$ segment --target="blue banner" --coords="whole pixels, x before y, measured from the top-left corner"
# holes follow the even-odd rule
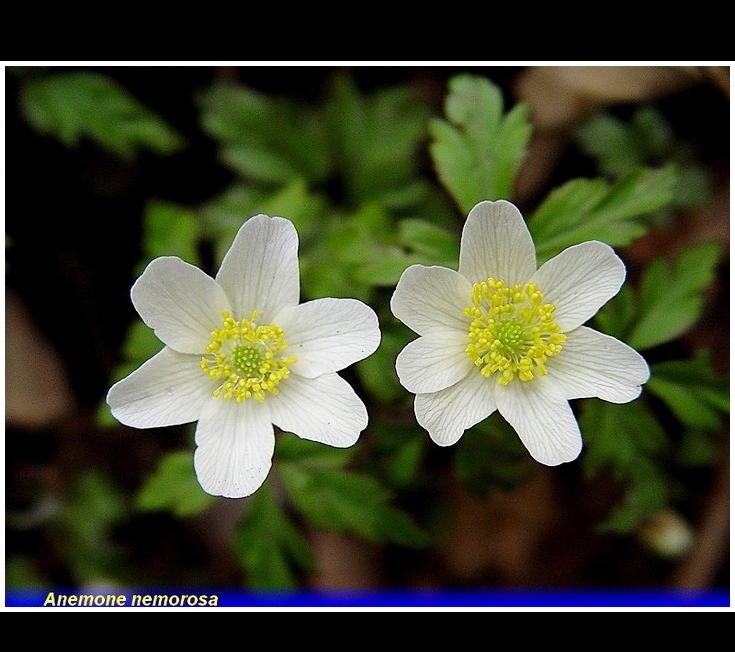
[[[583,590],[484,590],[462,591],[424,590],[298,591],[294,592],[254,591],[194,587],[183,589],[75,589],[67,590],[54,588],[5,590],[5,607],[34,608],[38,607],[71,609],[88,608],[105,608],[109,609],[253,607],[453,607],[464,608],[497,607],[730,607],[730,595],[728,590]]]

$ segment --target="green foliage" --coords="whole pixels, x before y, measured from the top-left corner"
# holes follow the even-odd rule
[[[183,147],[183,139],[153,113],[112,80],[98,73],[81,71],[55,74],[38,78],[29,78],[24,81],[21,93],[22,108],[29,123],[41,133],[53,135],[68,147],[77,146],[83,138],[88,138],[111,153],[125,159],[132,159],[140,150],[148,150],[161,155],[169,154]]]
[[[670,498],[668,479],[662,466],[662,460],[672,448],[661,425],[644,401],[640,400],[621,405],[598,401],[586,401],[579,421],[586,450],[582,458],[584,471],[589,478],[608,470],[624,490],[623,500],[612,509],[606,520],[599,525],[602,529],[620,532],[629,532],[666,506]]]
[[[484,421],[465,432],[457,445],[453,461],[456,476],[465,489],[481,499],[486,499],[493,490],[509,491],[516,488],[529,477],[533,467],[526,450],[515,432],[498,416]]]
[[[711,354],[707,351],[701,351],[691,359],[666,361],[653,365],[651,369],[652,374],[646,388],[663,401],[682,424],[692,429],[717,430],[721,428],[723,416],[729,413],[729,379],[717,376],[712,369]]]
[[[313,182],[323,180],[331,171],[331,163],[322,125],[313,110],[296,105],[289,101],[266,96],[244,87],[233,85],[216,85],[200,98],[202,128],[221,144],[220,156],[223,162],[246,179],[261,183],[281,185],[299,178]]]
[[[299,572],[310,569],[313,563],[312,555],[307,543],[289,519],[276,497],[268,481],[249,499],[247,511],[236,527],[233,543],[233,552],[246,574],[247,585],[252,588],[267,589],[289,589],[299,587]]]
[[[286,489],[296,509],[314,527],[342,533],[352,533],[377,543],[392,542],[406,546],[416,547],[426,544],[426,536],[412,521],[408,515],[389,504],[391,493],[371,476],[346,469],[341,465],[325,464],[321,447],[306,441],[296,442],[292,441],[287,443],[287,451],[283,453],[283,445],[277,453],[279,471],[283,478]]]
[[[66,560],[72,571],[75,581],[81,585],[109,582],[118,578],[121,566],[121,552],[115,547],[111,535],[112,529],[127,516],[127,507],[123,497],[104,472],[93,470],[84,473],[73,480],[53,526],[60,553]]]
[[[430,126],[432,139],[431,152],[439,178],[465,214],[480,200],[512,199],[515,178],[526,151],[526,147],[532,131],[526,106],[520,103],[507,113],[503,111],[503,97],[500,89],[486,79],[469,75],[460,75],[450,80],[448,96],[445,103],[446,120],[433,119]]]
[[[354,207],[367,202],[378,202],[387,209],[400,209],[417,203],[428,190],[426,182],[418,178],[418,149],[426,134],[427,109],[410,88],[400,87],[382,89],[371,95],[362,94],[351,77],[339,74],[332,82],[324,109],[336,169],[340,176],[347,204]]]
[[[143,218],[143,230],[142,241],[144,246],[143,260],[139,266],[141,273],[143,265],[158,256],[176,256],[189,263],[197,266],[201,265],[198,249],[199,237],[199,230],[197,214],[194,210],[171,203],[152,199],[146,206]]]
[[[528,227],[534,239],[539,262],[549,259],[567,247],[589,240],[599,240],[613,246],[627,245],[647,232],[646,218],[654,211],[668,204],[672,199],[676,175],[672,166],[657,170],[638,170],[612,184],[602,179],[575,179],[552,191],[528,219]]]
[[[704,243],[684,250],[671,266],[662,257],[654,260],[645,268],[637,292],[628,285],[598,313],[597,320],[606,332],[622,339],[638,350],[644,350],[670,341],[682,335],[700,318],[706,298],[706,290],[711,286],[721,255],[721,246],[717,243]]]
[[[688,147],[675,140],[673,131],[661,112],[653,105],[643,105],[634,111],[630,120],[626,122],[607,113],[594,114],[576,130],[575,139],[581,150],[595,159],[602,173],[612,178],[621,178],[637,168],[667,164],[676,171],[676,179],[671,207],[700,207],[712,198],[713,177],[706,168],[694,160],[694,156]]]
[[[214,497],[203,491],[198,483],[194,472],[192,455],[191,451],[179,451],[165,454],[161,459],[156,470],[146,481],[137,494],[136,501],[137,507],[144,511],[169,511],[180,518],[194,515],[208,508],[214,501]]]

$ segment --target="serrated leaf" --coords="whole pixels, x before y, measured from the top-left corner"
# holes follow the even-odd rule
[[[634,349],[643,350],[674,339],[688,330],[700,317],[705,297],[705,291],[714,280],[715,271],[721,255],[721,246],[717,243],[704,243],[683,251],[671,267],[662,259],[656,259],[647,267],[643,275],[638,293],[639,309],[637,318],[626,340]]]
[[[582,461],[585,473],[591,477],[604,470],[610,470],[623,491],[623,500],[613,507],[607,517],[599,526],[603,530],[619,532],[629,532],[662,509],[669,500],[668,483],[662,469],[660,459],[671,447],[666,434],[644,401],[639,400],[626,404],[614,404],[601,401],[585,401],[580,423],[584,444]]]
[[[451,79],[445,105],[446,120],[434,119],[430,124],[431,143],[430,150],[439,178],[465,214],[480,200],[511,199],[516,175],[524,157],[532,130],[526,105],[519,104],[504,114],[502,93],[499,88],[486,79],[469,75],[460,75]]]
[[[369,476],[339,469],[315,469],[296,464],[281,464],[279,468],[289,495],[299,513],[315,527],[341,533],[351,533],[375,542],[393,541],[405,545],[424,545],[420,529],[411,523],[408,517],[389,505],[390,493],[375,479]]]
[[[188,451],[178,451],[165,454],[161,459],[156,470],[146,481],[139,491],[136,497],[136,503],[138,508],[144,511],[169,511],[180,518],[194,515],[208,508],[214,501],[214,497],[203,491],[196,478],[193,465],[193,454]]]
[[[729,411],[729,379],[716,377],[712,369],[710,352],[700,352],[693,358],[686,360],[669,361],[656,364],[651,367],[651,377],[646,386],[648,390],[664,401],[672,412],[685,426],[696,429],[718,430],[721,426],[723,418]]]
[[[67,147],[77,146],[83,138],[88,138],[112,153],[127,159],[134,157],[141,150],[149,150],[159,154],[169,154],[179,149],[183,144],[182,138],[151,111],[144,106],[113,80],[94,72],[68,72],[46,77],[26,80],[21,89],[21,103],[26,118],[39,132],[55,136]]]
[[[674,195],[675,169],[670,166],[659,170],[639,170],[611,185],[601,179],[574,179],[552,192],[528,219],[528,226],[535,243],[539,262],[545,261],[569,246],[590,240],[599,240],[613,246],[625,246],[648,231],[645,218],[671,201]]]
[[[227,165],[247,178],[259,182],[282,184],[300,178],[313,182],[323,181],[332,169],[323,126],[315,110],[281,98],[270,97],[243,86],[216,85],[201,97],[201,122],[205,131],[221,143],[221,157]]]
[[[419,165],[419,147],[426,135],[426,121],[429,114],[426,106],[410,87],[383,88],[372,94],[362,94],[353,79],[345,75],[338,75],[332,82],[325,110],[336,165],[347,200],[353,205],[376,201],[386,208],[399,209],[419,202],[427,191],[427,187],[418,179]]]
[[[659,423],[650,411],[645,402],[640,400],[625,404],[614,404],[603,401],[586,401],[579,421],[585,447],[582,454],[585,471],[592,476],[604,468],[610,468],[619,479],[624,479],[635,473],[636,465],[647,464],[649,459],[662,455],[669,445],[666,435]]]
[[[277,500],[269,484],[266,483],[250,498],[247,511],[236,527],[233,540],[233,551],[243,569],[246,571],[247,583],[251,588],[276,589],[286,589],[298,587],[298,571],[309,569],[313,563],[311,551],[302,536],[289,520]]]

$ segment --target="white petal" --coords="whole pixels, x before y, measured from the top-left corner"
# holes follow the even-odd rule
[[[446,328],[458,330],[466,334],[469,328],[469,318],[463,314],[464,309],[470,305],[472,288],[468,280],[455,271],[439,266],[426,267],[421,265],[412,265],[402,273],[390,302],[392,313],[416,333],[423,335],[437,329],[445,330]]]
[[[505,280],[509,285],[525,283],[536,270],[536,261],[534,244],[525,222],[519,210],[510,201],[481,201],[470,211],[462,232],[459,260],[459,272],[473,283],[484,281],[489,277]]]
[[[498,409],[501,414],[515,430],[533,458],[542,464],[553,466],[576,459],[581,451],[582,443],[579,427],[568,401],[561,399],[548,390],[551,385],[551,379],[547,376],[524,382],[517,379],[502,387],[498,387],[497,395]]]
[[[283,430],[291,432],[304,439],[315,441],[337,447],[348,447],[356,443],[360,433],[367,425],[368,419],[367,410],[348,382],[334,372],[310,379],[304,378],[294,374],[279,384],[279,394],[275,396],[267,396],[266,400],[270,406],[273,423]]]
[[[200,370],[200,356],[177,353],[165,346],[161,351],[151,358],[125,378],[117,382],[110,388],[106,399],[115,418],[125,425],[138,428],[162,427],[196,421],[206,404],[213,399],[211,380]]]
[[[208,404],[198,423],[195,436],[197,447],[194,454],[194,465],[198,480],[204,490],[213,495],[237,498],[251,495],[263,484],[271,468],[275,439],[268,406],[252,400],[240,402],[217,399]]]
[[[537,284],[544,297],[544,302],[555,304],[554,318],[564,332],[574,329],[588,320],[611,298],[617,294],[625,278],[626,273],[623,262],[608,245],[595,241],[589,241],[568,248],[544,264],[533,276],[531,280]]]
[[[289,220],[279,217],[270,217],[261,214],[247,220],[239,230],[230,249],[224,257],[216,279],[225,290],[233,305],[235,319],[249,318],[254,309],[259,312],[259,323],[271,323],[278,311],[286,306],[298,304],[300,288],[298,261],[298,236],[294,226]]]
[[[182,353],[202,353],[211,339],[211,330],[222,325],[221,311],[232,309],[223,289],[210,277],[198,268],[176,257],[162,257],[153,260],[146,268],[131,289],[132,302],[144,322],[155,331],[156,336],[168,346]]]
[[[290,367],[292,372],[310,378],[327,373],[338,371],[373,354],[380,342],[380,330],[377,316],[371,308],[362,302],[354,299],[322,298],[286,308],[279,312],[274,322],[283,329],[288,348],[285,354],[297,356],[297,362]]]
[[[647,381],[650,373],[648,365],[643,357],[629,346],[612,337],[586,327],[580,327],[568,333],[561,353],[548,361],[547,366],[550,379],[563,388],[564,395],[569,399],[595,397],[614,403],[626,403],[638,397],[641,392],[641,385]]]
[[[471,373],[455,384],[441,391],[415,395],[414,410],[418,423],[429,432],[431,439],[440,446],[447,446],[455,444],[467,429],[483,420],[496,410],[496,382],[492,379],[483,378],[478,369],[477,373]]]
[[[459,331],[447,330],[443,332],[433,332],[429,335],[421,337],[409,343],[396,357],[396,369],[400,382],[409,392],[416,393],[436,392],[455,384],[476,367],[465,351],[467,344],[467,334]]]

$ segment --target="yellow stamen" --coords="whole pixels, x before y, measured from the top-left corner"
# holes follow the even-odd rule
[[[466,352],[486,379],[497,373],[499,385],[506,385],[517,377],[526,383],[538,375],[547,375],[546,363],[548,359],[559,354],[567,337],[553,319],[555,307],[552,303],[542,303],[543,295],[534,283],[509,286],[502,280],[489,278],[485,281],[474,284],[471,296],[471,304],[464,311],[470,320]]]
[[[258,325],[255,320],[259,314],[254,310],[249,319],[236,320],[226,311],[222,311],[223,327],[212,331],[210,344],[206,348],[206,355],[201,358],[200,365],[203,372],[214,382],[220,383],[213,391],[213,395],[227,400],[233,399],[239,403],[253,397],[259,402],[265,402],[266,392],[273,395],[278,394],[278,384],[290,376],[288,366],[296,362],[296,356],[285,354],[287,347],[282,329],[275,325]]]

